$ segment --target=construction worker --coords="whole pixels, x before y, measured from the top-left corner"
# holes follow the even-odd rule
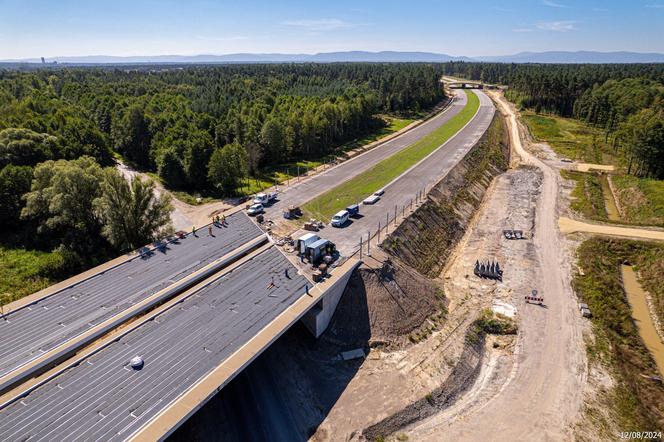
[[[210,236],[213,236],[212,231],[212,225],[209,225],[208,227],[208,231]]]
[[[194,226],[192,226],[192,233],[195,237],[196,235],[196,227]]]
[[[226,219],[225,215],[222,215],[221,218],[221,224],[224,225],[226,224]]]

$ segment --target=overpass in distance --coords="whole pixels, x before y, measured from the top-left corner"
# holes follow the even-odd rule
[[[299,319],[317,336],[324,331],[352,272],[361,263],[354,259],[341,260],[328,279],[315,285],[298,263],[286,254],[238,207],[227,214],[227,226],[214,225],[212,237],[205,226],[196,236],[190,233],[152,246],[147,253],[123,257],[14,303],[6,308],[6,318],[0,324],[0,440],[50,440],[73,439],[119,440],[154,440],[166,437],[229,382]],[[473,119],[450,140],[385,188],[384,204],[391,207],[412,197],[418,191],[439,181],[470,149],[488,128],[495,111],[488,97],[477,90],[481,105]],[[460,111],[466,99],[462,92],[446,110],[415,128],[371,150],[285,190],[267,215],[279,216],[280,205],[300,204],[333,185],[356,175],[434,130]],[[357,237],[366,229],[384,219],[385,207],[380,204],[366,208],[363,219],[345,229],[334,229],[323,234],[339,244],[342,255],[351,256],[357,249]],[[142,367],[132,368],[129,361],[136,356],[144,358]]]

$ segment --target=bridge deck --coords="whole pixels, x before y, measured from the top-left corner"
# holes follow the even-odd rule
[[[199,290],[152,320],[146,322],[77,365],[68,369],[21,399],[0,410],[0,440],[118,440],[127,438],[166,408],[176,398],[187,391],[301,297],[311,283],[273,246],[251,257],[245,262]],[[139,354],[146,361],[141,371],[128,367],[129,360]]]
[[[15,370],[128,308],[191,274],[249,241],[260,236],[263,232],[243,213],[237,213],[227,217],[227,227],[213,227],[214,237],[209,236],[207,229],[201,229],[196,238],[190,233],[185,238],[169,243],[162,251],[156,250],[148,257],[138,256],[119,265],[59,291],[36,302],[6,315],[6,321],[0,321],[0,377]]]

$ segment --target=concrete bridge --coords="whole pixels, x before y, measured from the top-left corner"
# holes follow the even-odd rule
[[[326,329],[352,272],[361,262],[352,258],[340,263],[323,282],[314,284],[306,269],[279,248],[240,208],[226,213],[227,224],[204,226],[197,232],[178,235],[133,254],[122,257],[4,307],[0,328],[0,440],[58,440],[75,438],[103,440],[154,440],[166,437],[229,382],[298,320],[317,337]],[[431,187],[465,156],[490,125],[495,111],[487,95],[475,90],[481,105],[469,123],[442,145],[387,186],[380,204],[363,209],[364,217],[353,224],[353,228],[327,230],[324,235],[336,243],[344,256],[353,256],[360,233],[374,229],[393,207],[405,208],[417,192]],[[467,95],[459,92],[448,109],[396,138],[310,178],[280,194],[281,201],[268,210],[279,214],[279,204],[301,203],[331,185],[346,180],[412,144],[462,111]],[[130,362],[139,355],[139,365]]]
[[[214,225],[212,236],[205,227],[195,236],[191,233],[156,246],[142,255],[126,257],[8,307],[1,325],[0,365],[3,391],[0,400],[0,440],[23,440],[27,439],[64,440],[73,436],[98,440],[155,440],[164,438],[211,398],[297,321],[301,320],[318,337],[327,326],[350,276],[360,262],[352,259],[340,264],[323,283],[315,284],[241,211],[227,216],[227,226]],[[136,356],[143,358],[140,367],[133,368],[129,362]]]
[[[448,88],[453,89],[483,89],[484,87],[483,83],[479,82],[469,81],[456,81],[450,82],[445,83]]]

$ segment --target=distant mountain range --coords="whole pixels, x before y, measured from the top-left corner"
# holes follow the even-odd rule
[[[547,52],[522,52],[517,54],[504,56],[496,56],[476,57],[476,61],[489,61],[515,63],[664,63],[664,54],[658,53],[647,53],[627,52],[623,51],[617,52],[605,52],[583,51],[570,52],[564,51],[551,51]]]
[[[468,57],[426,52],[410,52],[388,51],[377,52],[359,51],[347,51],[310,54],[287,54],[273,53],[263,54],[241,53],[218,55],[195,55],[191,56],[179,55],[137,56],[76,56],[45,58],[46,63],[95,65],[95,64],[166,64],[179,63],[183,64],[200,63],[288,63],[317,62],[321,63],[338,62],[412,62],[485,61],[511,63],[664,63],[664,54],[658,53],[578,51],[574,52],[559,51],[541,52],[522,52],[515,55]],[[31,58],[18,60],[0,60],[0,63],[42,63],[41,59]]]

